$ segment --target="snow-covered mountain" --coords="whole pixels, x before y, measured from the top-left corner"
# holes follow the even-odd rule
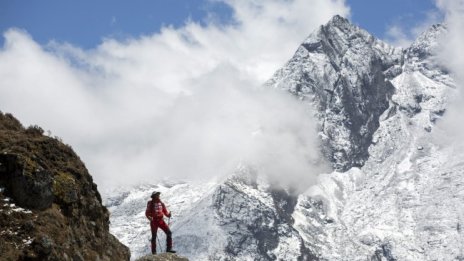
[[[446,70],[436,62],[435,55],[439,38],[447,31],[444,25],[435,25],[426,31],[407,49],[393,48],[341,17],[335,16],[329,23],[321,27],[304,41],[289,62],[265,84],[269,87],[287,90],[315,109],[320,131],[323,152],[336,171],[321,175],[315,185],[299,196],[283,188],[271,187],[266,179],[250,167],[241,166],[228,178],[207,183],[159,183],[114,191],[105,195],[105,201],[111,212],[111,232],[131,248],[133,258],[148,253],[150,233],[144,213],[146,203],[152,190],[159,190],[173,212],[172,225],[175,249],[193,260],[464,260],[464,236],[462,229],[464,214],[464,157],[456,145],[442,140],[436,123],[445,114],[448,99],[455,91],[455,83]]]

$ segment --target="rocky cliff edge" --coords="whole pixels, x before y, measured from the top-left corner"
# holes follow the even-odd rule
[[[109,233],[109,212],[103,205],[97,187],[85,166],[70,146],[62,143],[59,138],[54,138],[43,135],[43,131],[39,126],[23,127],[20,122],[10,114],[0,113],[0,251],[3,260],[130,260],[130,250]]]

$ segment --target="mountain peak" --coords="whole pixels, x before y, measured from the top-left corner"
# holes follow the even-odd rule
[[[359,32],[363,35],[373,38],[373,37],[370,33],[354,24],[348,19],[339,15],[335,15],[324,25],[323,25],[319,28],[328,30],[330,29],[337,28],[342,31],[345,32],[354,32],[358,33]]]
[[[335,25],[344,24],[348,24],[352,25],[352,24],[348,19],[337,14],[331,18],[327,24],[328,25]]]
[[[281,71],[277,72],[268,84],[280,88],[288,90],[296,95],[304,97],[311,97],[314,105],[321,116],[320,125],[320,130],[323,135],[323,146],[324,152],[334,168],[344,172],[354,166],[361,167],[368,158],[368,149],[371,143],[372,136],[379,126],[378,118],[388,107],[388,99],[393,93],[393,88],[388,79],[398,74],[401,62],[402,52],[376,38],[366,31],[354,25],[346,18],[336,15],[327,24],[322,26],[308,37],[297,50],[294,56]]]
[[[324,47],[325,51],[320,49],[326,42],[325,46],[340,54],[346,53],[348,49],[356,48],[365,49],[372,49],[379,53],[399,53],[400,51],[386,43],[378,39],[367,31],[355,25],[346,18],[339,15],[334,15],[325,25],[321,25],[317,30],[309,35],[302,44],[309,52],[316,52],[327,51],[328,49]]]
[[[447,32],[447,28],[445,24],[434,24],[421,34],[419,36],[413,43],[410,47],[410,49],[414,50],[421,49],[429,52],[433,50],[432,49],[436,48],[439,43],[439,39]]]

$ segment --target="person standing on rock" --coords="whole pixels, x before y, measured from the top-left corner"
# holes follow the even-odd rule
[[[156,254],[156,243],[157,231],[159,227],[165,232],[166,236],[166,252],[175,253],[177,252],[172,249],[172,233],[169,228],[169,227],[165,222],[163,218],[165,216],[171,218],[171,213],[167,211],[164,203],[160,199],[160,192],[154,191],[151,196],[152,200],[148,201],[146,210],[145,215],[150,221],[150,225],[152,234],[151,247],[152,254]]]

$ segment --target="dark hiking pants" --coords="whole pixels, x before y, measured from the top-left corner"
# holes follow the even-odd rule
[[[156,252],[157,234],[158,228],[162,229],[166,235],[166,251],[171,250],[172,248],[172,233],[169,228],[169,226],[165,223],[163,219],[153,219],[151,223],[150,222],[151,227],[152,237],[151,244],[151,248],[152,254],[156,254],[157,250]]]

